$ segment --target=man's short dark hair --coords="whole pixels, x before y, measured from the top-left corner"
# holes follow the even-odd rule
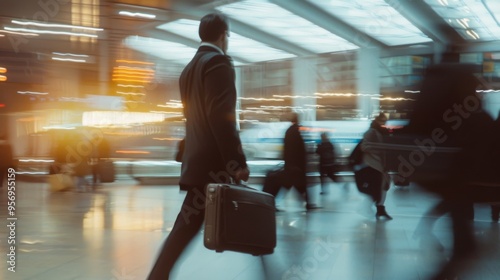
[[[217,40],[221,34],[229,30],[229,21],[227,17],[223,14],[219,12],[214,12],[216,13],[211,13],[206,15],[201,19],[199,29],[199,35],[202,41],[207,42],[212,42]]]

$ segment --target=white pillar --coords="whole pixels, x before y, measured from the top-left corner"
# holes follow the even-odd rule
[[[293,67],[293,83],[292,81],[293,89],[293,96],[302,96],[299,98],[292,98],[292,106],[300,108],[296,110],[300,115],[302,121],[316,121],[316,101],[314,93],[317,91],[317,60],[314,58],[298,58],[294,60]]]
[[[378,108],[380,103],[378,99],[372,99],[373,95],[380,95],[380,68],[379,70],[380,49],[376,48],[359,48],[357,55],[357,93],[364,94],[357,97],[357,107],[360,111],[360,117],[364,117],[371,118],[374,113]]]

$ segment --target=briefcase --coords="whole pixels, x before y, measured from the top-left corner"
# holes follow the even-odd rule
[[[220,252],[227,251],[233,251],[255,255],[259,255],[272,254],[276,245],[276,236],[275,199],[272,195],[244,185],[226,184],[208,184],[206,188],[206,202],[204,236],[204,244],[206,248]]]

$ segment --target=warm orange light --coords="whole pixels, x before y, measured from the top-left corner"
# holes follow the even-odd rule
[[[159,138],[155,137],[154,139],[153,137],[153,140],[166,141],[179,141],[183,139],[179,138]]]
[[[154,75],[147,75],[139,73],[123,72],[117,72],[112,74],[113,77],[134,77],[146,79],[153,79],[154,77]]]
[[[5,106],[5,104],[1,103],[0,104],[0,108],[6,107]]]
[[[121,150],[117,150],[116,153],[127,154],[150,154],[150,152],[144,151],[138,151],[130,150],[132,151]]]
[[[129,70],[123,69],[117,69],[113,71],[113,74],[126,74],[143,75],[143,76],[150,75],[154,75],[154,72],[150,73],[151,72],[142,72]]]
[[[113,78],[113,81],[131,82],[142,83],[148,83],[149,81],[143,79],[143,80],[132,79],[120,78]]]
[[[124,60],[116,60],[116,62],[121,63],[137,64],[148,65],[154,65],[154,63],[140,61]]]
[[[1,74],[6,73],[7,73],[7,69],[3,67],[0,67],[0,73],[3,73]]]
[[[134,67],[120,66],[116,67],[114,69],[115,73],[117,71],[137,72],[142,72],[149,73],[153,74],[155,71],[150,69]]]
[[[0,82],[2,82],[7,81],[7,77],[2,75],[0,75]]]

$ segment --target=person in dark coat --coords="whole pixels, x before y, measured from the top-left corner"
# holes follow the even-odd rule
[[[0,137],[0,187],[3,187],[3,183],[5,178],[7,177],[8,169],[13,167],[13,159],[12,148],[10,144],[8,142],[5,136]]]
[[[484,201],[495,201],[500,195],[495,189],[479,186],[475,182],[489,182],[488,176],[498,176],[498,170],[493,171],[498,165],[498,158],[493,158],[492,154],[498,150],[494,148],[498,141],[494,120],[488,114],[483,111],[480,97],[476,95],[476,88],[479,82],[474,75],[474,66],[452,62],[446,62],[429,67],[426,71],[420,95],[415,104],[414,110],[411,116],[407,132],[418,136],[425,140],[427,144],[426,149],[437,147],[446,147],[459,148],[459,152],[452,154],[452,160],[449,166],[445,166],[446,171],[440,170],[439,174],[443,177],[439,180],[428,180],[419,184],[426,189],[439,195],[442,200],[429,213],[436,212],[440,214],[451,213],[453,236],[453,250],[450,260],[433,279],[450,279],[459,278],[457,274],[463,267],[464,261],[473,261],[476,248],[473,226],[473,203]],[[432,163],[434,154],[430,153],[421,164]],[[419,183],[417,178],[412,177],[412,181]]]
[[[384,113],[380,113],[372,122],[369,129],[364,133],[361,145],[361,149],[363,152],[363,162],[367,167],[367,176],[373,180],[369,180],[378,186],[373,198],[377,208],[376,219],[386,219],[391,220],[392,218],[387,212],[385,208],[385,199],[390,186],[390,178],[386,168],[386,160],[385,153],[368,148],[371,143],[383,143],[383,136],[387,134],[387,129],[383,126],[387,123],[387,118]]]
[[[321,143],[317,147],[316,152],[320,158],[319,169],[321,184],[321,194],[327,194],[326,183],[326,177],[328,177],[335,182],[337,181],[337,177],[335,173],[335,158],[334,147],[328,138],[328,134],[325,132],[321,134]]]
[[[188,244],[199,231],[204,220],[205,206],[205,186],[210,183],[229,183],[232,178],[235,182],[248,181],[249,173],[245,156],[242,150],[236,122],[236,102],[235,73],[231,58],[226,55],[229,37],[229,20],[223,13],[215,12],[205,16],[200,20],[199,33],[202,42],[194,57],[183,71],[180,77],[180,90],[182,102],[184,106],[183,112],[186,119],[186,132],[180,179],[180,189],[187,192],[185,199],[173,227],[164,244],[148,278],[152,280],[161,279],[168,279],[171,271],[178,258]]]
[[[263,191],[276,196],[281,188],[282,187],[290,188],[294,186],[304,199],[306,203],[306,209],[309,210],[319,208],[319,207],[311,202],[307,193],[307,183],[306,170],[307,158],[305,144],[302,136],[300,132],[300,127],[297,113],[293,113],[290,118],[292,125],[286,130],[284,141],[284,169],[276,172],[272,172],[267,174],[264,184]]]

